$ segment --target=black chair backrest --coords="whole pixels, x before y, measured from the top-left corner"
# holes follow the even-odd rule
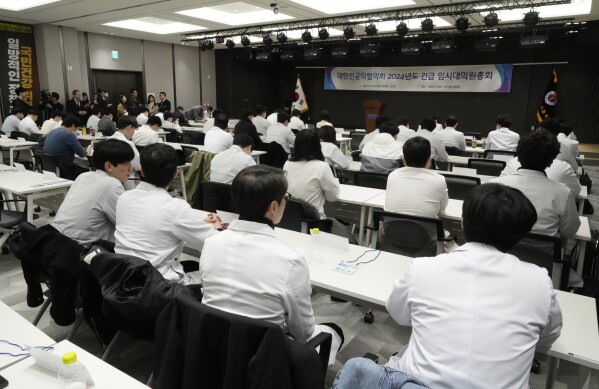
[[[193,142],[192,138],[190,134],[183,132],[185,133],[180,134],[182,142],[180,143],[193,144]]]
[[[200,181],[194,195],[192,201],[192,208],[203,210],[209,212],[215,212],[219,210],[227,212],[235,212],[231,198],[231,185],[223,183],[206,181]]]
[[[378,189],[386,189],[388,174],[375,173],[369,172],[357,172],[355,175],[355,182],[357,186],[368,187]]]
[[[350,144],[350,148],[353,150],[358,150],[359,146],[366,134],[365,132],[357,132],[354,131],[350,132],[350,139],[351,137]]]
[[[186,141],[183,143],[202,145],[204,145],[205,135],[204,133],[200,132],[194,132],[188,136],[190,136],[190,141]]]
[[[552,277],[553,267],[554,261],[560,261],[562,258],[562,245],[561,238],[532,233],[529,234],[520,240],[520,241],[509,253],[514,255],[522,261],[534,264],[547,270],[549,277]],[[569,272],[569,269],[563,269],[565,270]]]
[[[461,156],[465,154],[466,153],[457,147],[453,146],[445,146],[445,149],[448,155]]]
[[[48,155],[43,153],[37,155],[39,159],[41,166],[42,170],[52,172],[56,174],[57,176],[61,177],[61,174],[59,162],[59,157]]]
[[[463,132],[464,136],[469,136],[476,137],[477,140],[481,140],[482,138],[482,133],[478,132]]]
[[[494,155],[503,155],[508,156],[515,157],[517,153],[516,152],[500,150],[485,150],[483,156],[484,159],[494,159]]]
[[[310,228],[319,228],[319,230],[326,232],[331,232],[332,226],[332,220],[328,219],[321,219],[316,208],[310,204],[300,200],[291,198],[287,201],[283,216],[277,227],[283,228],[298,232],[309,233]]]
[[[374,211],[373,219],[374,223],[374,228],[378,231],[376,243],[376,248],[381,250],[411,257],[418,257],[437,256],[439,249],[439,240],[444,237],[444,231],[442,223],[439,219],[434,219],[396,213],[379,211]]]
[[[190,157],[192,153],[198,150],[198,149],[199,148],[182,145],[181,144],[181,149],[185,155],[186,161],[189,162],[190,162]]]
[[[10,134],[10,138],[13,139],[22,138],[29,142],[30,139],[30,135],[27,134],[27,133],[20,131],[12,131]]]
[[[468,168],[473,168],[477,170],[477,174],[481,175],[500,176],[501,172],[502,172],[506,165],[506,161],[497,160],[479,159],[472,158],[468,160]]]
[[[444,175],[448,190],[449,198],[453,199],[464,200],[468,192],[473,188],[481,184],[480,178],[478,177],[448,174]]]

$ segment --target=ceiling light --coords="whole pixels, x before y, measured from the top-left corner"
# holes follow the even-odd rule
[[[328,39],[330,34],[326,28],[322,28],[318,31],[318,35],[321,40],[323,40]]]
[[[468,18],[464,16],[461,16],[456,20],[455,25],[456,29],[461,32],[465,32],[468,28],[470,24]]]
[[[487,27],[493,27],[497,25],[499,21],[497,13],[493,12],[490,12],[490,13],[484,16],[484,22]]]
[[[206,43],[206,47],[209,51],[210,50],[214,48],[214,42],[212,40],[208,40]]]
[[[59,1],[60,0],[18,0],[20,1],[12,0],[2,0],[0,3],[0,9],[12,11],[19,11],[52,3]]]
[[[270,33],[263,35],[263,43],[266,45],[271,45],[273,42],[273,40],[270,34]]]
[[[309,43],[312,39],[312,35],[310,31],[307,30],[302,33],[302,40],[307,43]]]
[[[408,28],[406,24],[403,21],[399,23],[396,28],[397,33],[399,36],[403,36],[407,34],[409,29]]]
[[[377,34],[378,30],[375,24],[373,23],[371,23],[365,27],[366,34],[369,36],[373,36]]]
[[[570,30],[565,32],[567,33],[565,34],[576,34],[579,32],[576,30]]]
[[[223,44],[225,42],[225,38],[221,36],[217,36],[216,38],[215,36],[215,43],[218,44]]]
[[[234,48],[236,44],[235,43],[232,39],[227,39],[225,44],[227,48],[232,49]]]
[[[379,0],[375,1],[353,0],[291,0],[292,2],[300,4],[303,7],[308,7],[326,14],[339,14],[390,8],[388,9],[416,4],[411,0]]]
[[[539,13],[534,11],[530,11],[525,14],[523,18],[523,22],[526,27],[531,28],[535,26],[539,21]]]
[[[280,58],[283,61],[293,61],[297,59],[298,59],[298,52],[297,52],[293,50],[288,50],[281,53]]]
[[[283,44],[287,42],[288,39],[284,32],[281,32],[277,33],[277,40],[278,42]]]
[[[141,18],[124,20],[115,22],[106,23],[103,25],[114,27],[133,30],[150,33],[164,35],[169,34],[203,30],[207,28],[205,27],[177,22],[151,17],[143,17]]]
[[[250,45],[251,44],[250,40],[247,36],[243,36],[241,39],[241,42],[244,47],[246,47]]]
[[[522,48],[526,48],[545,47],[547,44],[548,37],[545,35],[534,35],[530,36],[524,36],[520,39],[520,43]]]
[[[535,6],[535,11],[539,12],[539,16],[544,19],[553,18],[561,18],[580,15],[586,15],[591,14],[592,0],[572,0],[571,3],[565,4],[539,6]],[[502,10],[497,12],[500,20],[504,22],[511,21],[522,21],[522,15],[530,11],[530,8],[517,8],[510,10]]]
[[[236,2],[210,7],[205,7],[175,12],[178,14],[234,26],[256,24],[260,23],[275,22],[293,19],[293,17],[282,13],[275,14],[271,9],[267,9],[241,2]]]
[[[272,55],[270,51],[265,51],[267,52],[263,52],[257,53],[256,58],[255,58],[257,62],[267,62],[272,61]]]
[[[433,31],[434,27],[435,27],[433,22],[432,19],[428,18],[424,18],[426,19],[422,20],[421,25],[422,30],[426,32],[430,32]]]
[[[355,36],[355,32],[354,32],[353,28],[348,26],[348,27],[345,28],[343,32],[344,37],[349,40],[350,39],[351,39]]]

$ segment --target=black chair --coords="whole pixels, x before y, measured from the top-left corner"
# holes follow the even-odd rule
[[[19,199],[13,200],[3,199],[0,193],[0,250],[2,250],[7,240],[15,229],[22,223],[26,221],[27,213],[27,204],[26,200]],[[23,211],[5,209],[5,204],[11,203],[11,202],[15,204],[15,209],[17,209],[18,202],[22,202],[26,205]]]
[[[386,189],[388,174],[377,173],[367,172],[356,172],[355,177],[355,185],[360,186],[378,189]]]
[[[24,132],[20,131],[12,131],[10,134],[10,138],[13,139],[23,138],[24,139],[27,141],[31,140],[30,139],[30,135]]]
[[[286,205],[282,219],[277,226],[286,229],[298,232],[309,233],[309,230],[313,228],[318,228],[322,231],[327,232],[331,232],[332,228],[332,220],[328,219],[320,219],[317,210],[311,205],[300,200],[294,199],[292,198],[286,202]]]
[[[473,188],[481,184],[480,177],[448,174],[444,174],[444,175],[448,190],[449,198],[453,199],[464,200],[469,191]]]
[[[36,154],[36,157],[39,158],[40,165],[42,170],[55,173],[57,177],[62,177],[62,173],[60,168],[59,159],[58,157],[49,155],[44,153],[40,154]]]
[[[190,157],[192,153],[198,150],[198,149],[199,148],[182,145],[181,144],[181,149],[183,152],[185,156],[187,162],[190,162]]]
[[[466,167],[476,169],[478,175],[500,176],[506,165],[505,161],[498,160],[482,159],[478,159],[472,158],[468,160],[468,166]]]
[[[495,160],[495,155],[503,156],[507,156],[510,159],[516,156],[516,152],[499,150],[485,150],[483,156],[484,159],[488,159]],[[502,160],[504,159],[499,159]]]
[[[443,244],[457,238],[452,235],[445,237],[443,225],[441,219],[423,217],[383,211],[374,211],[373,218],[373,226],[369,227],[374,230],[371,243],[371,247],[381,250],[411,257],[430,257],[443,253]]]
[[[90,156],[85,157],[87,158],[89,165],[91,171],[95,171],[96,169],[95,164],[94,166],[93,158]]]
[[[359,150],[359,146],[363,139],[367,134],[368,133],[362,132],[351,131],[350,134],[350,139],[351,137],[350,144],[350,148],[353,150]]]
[[[466,153],[457,147],[451,146],[445,146],[445,149],[448,155],[458,156],[462,156]]]
[[[482,133],[478,132],[463,132],[467,146],[469,146],[469,148],[472,144],[472,137],[474,137],[478,140],[480,141],[482,138]]]
[[[223,183],[207,181],[200,181],[192,199],[192,208],[193,208],[209,212],[215,212],[219,210],[227,212],[235,212],[231,198],[231,185]]]

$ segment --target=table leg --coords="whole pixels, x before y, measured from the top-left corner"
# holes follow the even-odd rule
[[[367,222],[369,226],[372,225],[373,221],[373,207],[368,207],[368,218]],[[365,246],[369,246],[370,243],[372,238],[372,230],[368,229],[366,235],[366,241]]]
[[[551,356],[549,356],[548,361],[548,370],[546,384],[545,388],[548,389],[552,389],[555,381],[557,370],[559,363],[559,359],[555,357]]]
[[[582,277],[583,270],[585,257],[586,253],[586,241],[580,240],[578,240],[579,246],[577,263],[576,268],[576,273],[580,276]]]
[[[185,184],[185,180],[183,172],[183,169],[181,169],[180,176],[181,186],[184,200],[187,201],[187,196]]]
[[[591,370],[590,368],[583,366],[580,365],[579,368],[578,384],[578,388],[583,389],[588,389],[590,384]]]
[[[359,230],[358,244],[363,246],[363,232],[365,224],[365,219],[366,215],[365,214],[366,210],[366,206],[365,205],[361,205],[360,215]]]
[[[9,150],[10,162],[10,166],[13,167],[14,165],[13,166],[14,161],[13,152],[14,151],[13,148],[10,148]]]
[[[26,197],[27,211],[27,221],[31,223],[34,221],[33,214],[34,209],[33,200],[30,195]]]
[[[578,209],[579,215],[583,216],[584,204],[585,200],[583,199],[578,199]]]

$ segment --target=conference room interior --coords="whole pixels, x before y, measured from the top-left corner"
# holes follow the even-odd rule
[[[232,119],[239,119],[244,109],[266,104],[269,115],[276,109],[291,111],[296,83],[300,79],[309,109],[300,116],[308,125],[317,123],[322,110],[328,110],[334,127],[348,131],[369,128],[363,103],[375,100],[382,103],[381,114],[395,120],[402,115],[410,117],[413,129],[423,119],[438,115],[441,123],[449,114],[459,117],[459,131],[480,133],[484,139],[495,126],[496,115],[509,112],[513,119],[512,130],[522,135],[538,125],[537,111],[554,70],[558,80],[558,115],[570,125],[579,142],[583,168],[594,183],[599,183],[599,134],[596,130],[599,101],[599,55],[599,11],[588,2],[588,11],[569,15],[567,11],[541,18],[537,26],[527,27],[518,19],[509,19],[507,10],[497,26],[485,28],[484,17],[492,7],[473,12],[467,7],[482,6],[468,1],[464,13],[471,22],[470,29],[459,33],[453,25],[461,14],[434,16],[436,27],[429,33],[422,33],[419,17],[406,35],[398,36],[394,26],[410,17],[400,11],[430,7],[431,16],[444,10],[434,7],[450,4],[442,0],[405,2],[404,6],[387,5],[346,11],[317,11],[313,2],[283,0],[275,4],[262,0],[249,0],[235,3],[177,0],[147,4],[137,0],[125,1],[56,0],[16,12],[0,8],[1,22],[29,25],[35,41],[35,62],[38,80],[31,99],[37,105],[41,90],[58,93],[64,106],[75,89],[88,93],[91,99],[98,88],[106,90],[108,103],[118,105],[118,96],[136,88],[145,104],[148,95],[165,92],[173,107],[181,106],[186,110],[204,104],[223,110]],[[326,87],[326,67],[372,68],[433,67],[513,63],[511,88],[508,93],[383,91],[367,90],[331,90]],[[378,354],[381,365],[410,341],[411,328],[399,326],[382,307],[347,301],[333,301],[327,292],[315,287],[311,298],[316,322],[342,323],[346,341],[334,364],[328,367],[325,382],[327,388],[347,360],[369,353]],[[4,250],[0,256],[0,300],[31,323],[39,310],[26,306],[27,288],[18,258]],[[127,338],[106,362],[144,384],[151,374],[155,350],[150,342]],[[587,387],[580,383],[579,363],[561,359],[553,388],[599,387],[599,374],[593,369]],[[351,40],[333,33],[326,39],[318,38],[318,27],[313,28],[310,43],[302,42],[300,24],[313,20],[338,32],[351,25],[357,36]],[[271,33],[272,44],[264,44],[263,34],[248,34],[252,40],[246,48],[241,41],[241,29],[264,30],[277,23],[300,34],[290,34],[286,43],[279,43],[276,32]],[[84,321],[71,342],[99,358],[105,349]],[[58,195],[33,201],[42,207],[33,223],[38,226],[50,223],[64,196]],[[267,22],[224,24],[223,16],[238,17],[258,7],[277,17]],[[36,327],[56,342],[65,339],[71,328],[57,325],[46,312]],[[358,223],[360,208],[354,204],[326,203],[325,210],[351,223]],[[534,355],[541,363],[540,373],[530,375],[530,388],[545,388],[551,359],[542,353]],[[224,13],[210,21],[187,9],[218,6]],[[585,1],[533,0],[536,7],[573,7]],[[158,33],[165,21],[186,23],[188,29],[169,33]],[[377,22],[375,16],[398,10],[392,29],[383,30],[389,20]],[[458,220],[444,221],[444,226],[463,239]],[[186,247],[180,260],[199,260],[200,252]],[[590,230],[599,229],[599,214],[585,214]],[[544,39],[533,47],[523,47],[522,39],[533,35]],[[597,191],[588,191],[588,202],[599,211]],[[450,48],[438,53],[431,48],[435,42],[450,42]],[[183,188],[178,179],[173,181],[172,196],[181,197]],[[498,41],[498,46],[480,52],[480,41]],[[2,90],[2,120],[8,116],[7,94]],[[371,22],[378,26],[378,34],[367,36],[365,27]],[[376,54],[361,55],[363,45],[376,46]],[[345,58],[337,58],[332,53],[337,47],[348,53]],[[344,18],[346,25],[325,25],[335,18]],[[507,8],[533,8],[517,0]],[[375,318],[371,324],[363,319],[370,308]],[[417,50],[408,55],[402,47],[416,44]],[[356,15],[372,15],[359,22],[351,17]],[[292,52],[290,61],[280,58],[284,52]],[[0,322],[0,338],[9,339]],[[303,55],[306,49],[317,49],[310,57]],[[8,164],[8,152],[3,150],[3,164]],[[235,48],[227,48],[227,39],[235,41]],[[145,25],[131,23],[141,17]],[[122,20],[125,24],[107,25]]]

